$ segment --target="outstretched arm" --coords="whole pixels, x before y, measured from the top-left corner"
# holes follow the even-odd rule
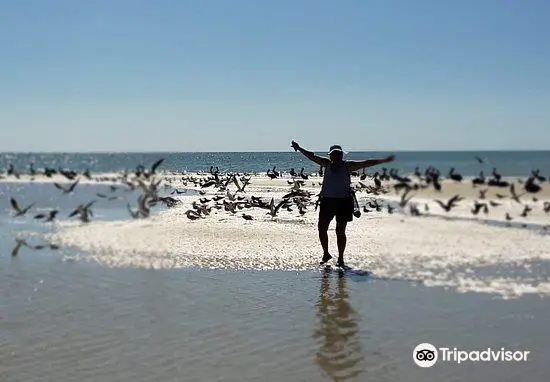
[[[387,156],[389,157],[378,159],[368,159],[360,161],[347,161],[349,171],[356,171],[361,169],[370,167],[385,163],[391,162],[395,159],[394,155]]]
[[[300,152],[312,161],[320,165],[321,166],[325,166],[328,164],[329,160],[328,158],[319,156],[317,155],[313,152],[306,150],[301,147],[300,147],[298,143],[294,141],[292,141],[291,147]]]

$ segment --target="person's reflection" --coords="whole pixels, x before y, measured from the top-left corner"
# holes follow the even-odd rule
[[[319,322],[319,327],[315,331],[314,337],[320,340],[320,347],[316,356],[316,362],[325,374],[331,377],[333,381],[342,381],[354,378],[362,371],[361,362],[363,358],[361,345],[359,337],[358,315],[348,301],[349,296],[347,291],[346,278],[341,276],[336,280],[337,286],[335,291],[331,292],[330,287],[331,276],[325,274],[321,281],[320,295],[317,303]]]

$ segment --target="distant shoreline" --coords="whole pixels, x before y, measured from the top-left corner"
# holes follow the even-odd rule
[[[87,154],[91,155],[118,154],[198,154],[221,153],[236,154],[259,153],[273,153],[277,154],[282,153],[292,152],[292,149],[283,151],[265,151],[261,150],[255,151],[147,151],[149,150],[137,151],[133,150],[127,151],[0,151],[0,155],[4,154],[23,155],[27,154],[36,155],[40,155],[44,154],[48,155],[71,154]],[[494,149],[464,150],[455,150],[433,149],[431,150],[374,150],[358,151],[354,150],[346,151],[350,154],[355,153],[385,153],[389,152],[400,153],[478,153],[482,152],[499,153],[505,153],[510,152],[519,153],[550,152],[550,149],[516,149],[498,150]],[[318,153],[326,152],[326,149],[311,150]]]

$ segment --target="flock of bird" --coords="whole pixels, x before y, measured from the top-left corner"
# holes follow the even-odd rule
[[[520,216],[526,218],[533,208],[529,203],[539,203],[536,195],[542,191],[542,183],[546,182],[546,178],[540,175],[540,170],[532,170],[526,180],[517,179],[517,183],[522,185],[522,193],[517,192],[515,182],[505,181],[495,167],[493,168],[491,176],[488,180],[481,171],[477,177],[471,179],[471,186],[477,189],[477,197],[473,201],[473,205],[470,212],[475,216],[481,212],[487,215],[489,211],[489,207],[494,208],[503,204],[493,200],[486,201],[487,191],[491,188],[503,191],[494,193],[498,200],[508,198],[523,206],[523,210]],[[414,191],[431,187],[437,192],[442,192],[441,177],[440,172],[436,169],[430,167],[422,174],[417,167],[414,172],[414,179],[398,176],[395,170],[388,176],[396,181],[393,186],[396,191],[403,190],[399,204],[403,209],[408,203],[411,216],[422,216],[418,205],[410,202],[413,196]],[[466,198],[457,194],[446,201],[434,200],[444,212],[449,212],[460,204],[458,203]],[[464,177],[451,168],[447,178],[453,182],[460,183],[464,182]],[[541,208],[545,214],[550,213],[550,202],[544,201]],[[508,223],[514,219],[509,212],[505,212],[504,217]],[[424,211],[429,213],[429,206],[425,202]],[[504,194],[504,190],[508,190],[508,194]],[[524,200],[529,197],[531,201]]]
[[[402,210],[408,205],[410,214],[415,217],[430,212],[429,204],[424,203],[424,213],[420,209],[418,204],[411,201],[415,195],[415,191],[419,191],[431,187],[438,193],[442,192],[441,173],[437,168],[429,167],[423,172],[416,166],[412,176],[400,176],[398,170],[384,168],[370,176],[365,171],[351,173],[352,179],[360,178],[354,182],[354,191],[367,193],[376,196],[389,193],[392,187],[397,193],[402,192],[398,205]],[[526,180],[518,179],[517,183],[522,185],[523,192],[518,194],[515,183],[504,180],[497,168],[493,168],[490,177],[486,177],[482,171],[475,177],[470,180],[472,188],[478,188],[478,197],[473,200],[473,205],[470,211],[476,217],[480,212],[486,215],[489,214],[489,207],[495,208],[503,204],[493,200],[486,201],[487,191],[491,188],[503,191],[496,193],[496,199],[502,199],[508,198],[523,206],[523,212],[519,215],[525,219],[534,208],[521,198],[530,195],[533,203],[539,202],[536,194],[542,191],[542,185],[547,179],[541,175],[539,169],[533,170]],[[442,210],[447,213],[460,204],[465,198],[458,194],[445,201],[435,199],[434,202],[439,205]],[[366,201],[362,208],[363,213],[368,213],[373,211],[382,212],[383,206],[377,197]],[[450,168],[446,178],[454,183],[462,183],[466,180],[462,175],[456,172],[455,168]],[[310,175],[304,174],[303,167],[299,174],[292,168],[289,173],[292,178],[308,179]],[[274,179],[281,176],[274,167],[265,173],[269,178]],[[550,202],[545,200],[542,204],[542,209],[545,214],[550,213]],[[390,203],[386,203],[387,212],[391,214],[396,208]],[[508,223],[514,219],[509,212],[505,212],[504,217]],[[371,177],[374,185],[370,185],[363,183],[367,177]],[[356,217],[361,217],[361,210],[354,212]],[[322,166],[318,172],[319,177],[323,175]],[[483,163],[482,159],[474,157],[479,163]],[[509,194],[504,194],[504,190],[508,190]]]
[[[77,218],[88,224],[93,216],[92,208],[99,198],[108,201],[123,199],[115,192],[121,189],[125,192],[140,190],[135,210],[128,202],[127,209],[131,219],[141,219],[149,217],[154,206],[161,205],[172,207],[182,203],[176,197],[159,195],[162,182],[164,190],[171,190],[171,195],[185,194],[190,189],[198,190],[199,198],[184,212],[189,220],[207,219],[213,209],[239,215],[246,220],[254,220],[253,215],[244,211],[257,208],[266,210],[266,214],[274,218],[282,211],[292,212],[296,210],[301,217],[311,209],[317,210],[319,203],[319,194],[309,191],[306,182],[311,177],[323,177],[323,167],[316,173],[305,174],[303,167],[298,173],[292,167],[288,173],[278,172],[275,165],[264,174],[271,179],[285,177],[289,187],[288,192],[277,201],[272,197],[269,201],[257,196],[249,195],[246,190],[254,174],[246,173],[221,173],[218,167],[211,166],[209,171],[195,174],[158,172],[159,167],[165,160],[161,157],[148,170],[141,164],[133,171],[127,171],[111,176],[92,176],[90,170],[79,172],[72,170],[49,168],[38,170],[31,164],[27,172],[21,174],[11,164],[6,172],[0,172],[0,179],[20,179],[22,175],[29,176],[31,181],[41,176],[52,178],[56,175],[65,177],[65,182],[52,182],[62,195],[74,193],[82,179],[99,182],[109,182],[111,194],[97,193],[97,198],[77,206],[68,214],[67,218]],[[416,192],[431,187],[437,192],[442,192],[442,176],[438,170],[430,166],[423,172],[417,167],[411,176],[400,176],[398,170],[383,168],[370,176],[366,171],[351,173],[354,191],[369,195],[362,206],[357,206],[354,216],[359,218],[361,213],[384,212],[391,214],[398,208],[404,211],[407,205],[411,216],[420,216],[430,211],[428,204],[424,203],[424,213],[412,200]],[[542,184],[547,180],[534,169],[525,181],[518,180],[523,192],[518,194],[515,184],[504,180],[495,167],[488,179],[482,172],[470,181],[473,188],[477,188],[478,196],[473,202],[471,214],[489,213],[489,207],[496,208],[502,204],[494,200],[485,201],[488,188],[503,190],[495,195],[499,199],[508,198],[524,206],[521,216],[526,217],[534,208],[523,200],[529,195],[534,203],[538,201],[536,194],[542,190]],[[11,255],[16,257],[23,246],[33,249],[58,248],[55,244],[30,245],[25,239],[18,238]],[[14,196],[9,198],[14,217],[21,217],[30,213],[36,203],[21,207]],[[458,194],[445,201],[434,199],[443,211],[449,212],[465,199]],[[55,221],[61,212],[56,209],[46,212],[37,213],[33,217],[46,223]],[[398,203],[382,202],[380,196],[391,193],[391,189],[401,194]],[[451,168],[446,178],[455,183],[465,182],[465,178]],[[542,207],[545,214],[550,213],[550,202],[544,201]],[[312,189],[322,185],[321,181],[311,182]],[[506,211],[505,219],[509,222],[514,218]],[[509,194],[503,194],[504,190],[508,190]],[[365,182],[367,178],[373,182]]]
[[[66,217],[71,218],[77,218],[84,223],[89,223],[94,214],[92,208],[100,198],[110,201],[123,199],[114,193],[121,188],[127,192],[141,188],[142,192],[137,199],[137,209],[133,210],[129,202],[127,208],[131,218],[144,218],[149,217],[153,206],[160,204],[172,207],[179,203],[179,200],[172,197],[164,197],[159,195],[159,187],[162,181],[155,179],[157,169],[165,159],[161,159],[154,163],[150,170],[145,170],[143,166],[138,166],[132,174],[125,172],[115,177],[99,177],[93,178],[89,170],[80,173],[72,170],[46,168],[42,171],[38,171],[31,164],[29,173],[21,174],[11,164],[5,174],[0,172],[0,179],[9,180],[10,176],[18,180],[23,175],[29,175],[31,182],[40,176],[51,178],[55,175],[60,175],[64,177],[65,182],[53,182],[53,186],[59,190],[63,196],[74,193],[82,178],[99,182],[110,182],[110,190],[113,195],[97,193],[95,198],[87,203],[77,205]],[[21,206],[13,195],[10,199],[10,204],[13,210],[13,217],[21,217],[28,214],[36,205],[35,201],[27,206]],[[52,244],[31,245],[24,239],[18,239],[12,253],[13,257],[17,256],[23,246],[33,249],[42,249],[48,247],[52,249],[58,249],[58,245]],[[51,209],[47,212],[41,212],[34,215],[34,219],[47,223],[54,222],[59,215],[60,211],[56,209]],[[68,182],[68,186],[63,184]]]

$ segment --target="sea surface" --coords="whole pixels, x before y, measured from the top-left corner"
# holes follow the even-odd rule
[[[405,281],[326,274],[316,269],[297,271],[218,270],[194,268],[170,269],[149,269],[129,267],[111,267],[85,260],[85,254],[74,248],[33,250],[23,247],[16,258],[11,256],[16,237],[25,236],[34,245],[42,243],[41,233],[56,229],[29,216],[14,218],[8,199],[15,196],[21,206],[38,203],[32,214],[54,208],[60,209],[59,219],[67,221],[70,210],[94,198],[97,193],[114,194],[107,184],[80,184],[76,193],[64,196],[52,184],[4,181],[0,181],[0,381],[125,381],[506,381],[549,381],[550,338],[546,335],[550,322],[550,305],[547,298],[528,294],[510,301],[488,293],[462,293],[439,287],[429,287]],[[140,163],[147,165],[164,156],[163,170],[200,171],[217,165],[222,171],[260,172],[274,166],[282,170],[305,167],[315,171],[298,153],[13,154],[0,154],[0,168],[12,163],[22,172],[31,160],[38,168],[47,166],[107,172],[133,168]],[[473,155],[486,159],[489,172],[495,165],[506,176],[524,176],[537,167],[545,177],[550,175],[550,152],[406,153],[397,153],[398,160],[392,165],[406,172],[431,165],[444,171],[452,165],[465,175],[476,175],[480,168]],[[492,349],[531,351],[526,362],[438,362],[431,368],[419,368],[413,361],[413,350],[420,343],[468,351]],[[126,203],[136,206],[137,192],[116,192],[122,199],[111,201],[99,200],[94,209],[94,220],[123,221],[129,219]],[[374,157],[388,153],[351,153],[350,158]],[[542,261],[534,265],[550,274],[550,265]]]
[[[290,148],[289,152],[223,152],[173,153],[0,153],[0,169],[6,169],[10,163],[20,172],[28,171],[29,163],[33,162],[37,168],[49,167],[60,168],[70,168],[78,171],[107,172],[130,170],[141,164],[147,167],[154,163],[158,158],[166,158],[161,169],[169,171],[184,171],[191,172],[208,170],[212,166],[217,166],[221,172],[264,172],[276,165],[278,171],[289,171],[292,167],[299,171],[303,166],[306,171],[316,171],[318,166]],[[495,166],[503,176],[528,176],[533,169],[540,169],[541,174],[548,177],[550,173],[550,151],[407,151],[394,153],[384,152],[351,152],[346,155],[347,159],[355,160],[384,157],[390,154],[396,154],[396,161],[387,166],[397,168],[403,174],[412,173],[417,165],[422,171],[429,166],[437,167],[444,176],[452,167],[464,176],[477,176],[482,169],[488,176]],[[478,157],[484,162],[480,164],[474,157]],[[323,152],[317,152],[318,155],[327,155]]]

